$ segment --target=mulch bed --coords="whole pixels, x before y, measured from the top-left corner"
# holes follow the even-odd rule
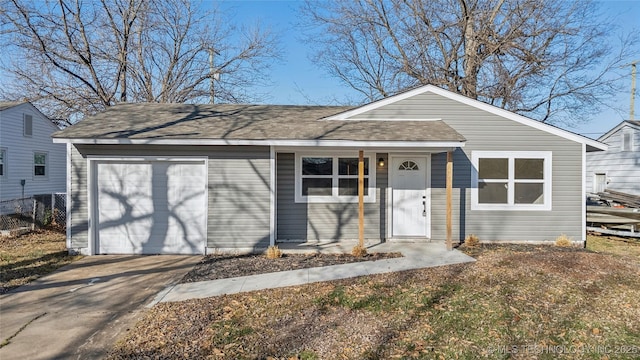
[[[182,280],[183,283],[211,280],[253,275],[265,273],[320,267],[366,261],[373,261],[385,259],[401,257],[401,253],[371,253],[361,257],[356,257],[349,254],[283,254],[281,258],[269,259],[264,255],[208,255],[190,271]]]

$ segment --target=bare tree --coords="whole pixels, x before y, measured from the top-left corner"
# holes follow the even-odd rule
[[[2,60],[1,69],[12,76],[11,85],[1,90],[0,96],[9,99],[26,99],[37,102],[50,116],[57,118],[78,119],[120,102],[205,102],[209,100],[212,75],[216,73],[215,99],[224,102],[257,101],[255,94],[247,94],[244,89],[250,86],[266,84],[270,59],[278,58],[277,45],[274,35],[256,25],[253,29],[237,28],[229,21],[222,21],[223,15],[216,9],[205,9],[189,0],[53,0],[42,2],[34,2],[23,0],[0,0],[0,20],[3,47],[12,57]],[[212,69],[209,62],[210,52],[215,52],[215,61]]]
[[[542,121],[573,121],[591,111],[595,111],[616,93],[615,82],[619,66],[638,56],[637,35],[632,34],[616,39],[610,38],[615,25],[601,20],[596,4],[581,0],[337,0],[322,2],[309,0],[301,7],[308,42],[316,44],[314,60],[339,79],[364,95],[366,101],[375,100],[421,84],[430,83],[503,108],[536,118]]]

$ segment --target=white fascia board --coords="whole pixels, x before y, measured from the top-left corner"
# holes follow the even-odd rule
[[[404,92],[376,101],[363,106],[327,117],[326,120],[347,120],[352,117],[402,100],[418,95],[431,90],[432,85],[426,85]]]
[[[108,139],[72,139],[54,138],[54,143],[91,144],[101,145],[106,144],[133,145],[207,145],[211,146],[220,145],[238,145],[261,146],[282,146],[305,147],[368,147],[401,148],[451,148],[464,147],[465,141],[365,141],[343,140],[236,140],[214,139]]]
[[[27,101],[12,108],[20,107],[21,106],[25,106],[25,105],[31,108],[31,110],[35,112],[39,117],[53,129],[53,132],[60,131],[61,129],[53,123],[53,121],[43,113],[34,105],[31,102]]]
[[[554,135],[603,150],[607,149],[606,145],[594,140],[588,138],[541,122],[512,112],[444,89],[438,87],[433,85],[425,85],[415,89],[368,104],[361,107],[331,116],[326,118],[328,120],[347,120],[351,117],[418,95],[426,92],[430,92],[476,108],[517,122]]]
[[[356,119],[352,120],[348,119],[343,119],[341,120],[350,121],[368,121],[366,122],[373,121],[371,122],[380,121],[410,121],[425,122],[440,121],[443,119],[441,118],[372,118],[370,119]],[[320,121],[332,121],[335,119],[325,118],[323,119],[318,120]]]
[[[596,140],[601,141],[603,141],[626,126],[633,128],[637,130],[640,130],[640,126],[638,126],[632,123],[625,121],[623,121],[617,125],[613,128],[601,136]]]

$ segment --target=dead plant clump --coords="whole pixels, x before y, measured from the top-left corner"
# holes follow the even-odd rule
[[[480,243],[479,239],[475,234],[471,234],[467,236],[464,241],[464,245],[470,247],[475,247],[479,245]]]
[[[556,238],[555,242],[555,246],[560,247],[571,247],[572,245],[572,238],[571,238],[564,234],[562,234]]]
[[[272,259],[281,258],[283,254],[282,253],[282,252],[278,247],[277,245],[271,245],[273,246],[269,246],[266,252],[266,256],[268,259]]]
[[[367,255],[367,251],[365,247],[360,245],[356,245],[352,250],[352,255],[355,257],[363,257]]]

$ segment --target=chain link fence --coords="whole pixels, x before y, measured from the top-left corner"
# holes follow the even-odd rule
[[[66,226],[66,193],[55,193],[51,194],[45,194],[35,195],[31,197],[1,201],[0,204],[0,231],[4,235],[8,235],[25,232],[46,227],[52,227],[60,230],[64,230]]]

